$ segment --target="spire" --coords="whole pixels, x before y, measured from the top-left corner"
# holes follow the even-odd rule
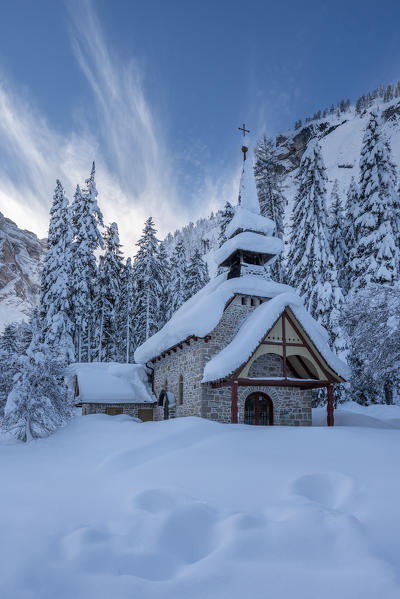
[[[240,181],[239,192],[239,203],[241,207],[257,215],[260,215],[260,209],[254,173],[254,166],[253,153],[249,152],[248,160],[245,155],[249,151],[250,145],[248,141],[245,145],[242,146],[243,156],[243,167]]]
[[[272,262],[283,249],[283,243],[281,239],[272,236],[275,226],[273,221],[261,215],[254,174],[252,154],[246,156],[250,146],[246,138],[242,145],[243,159],[243,166],[240,183],[239,194],[239,202],[231,222],[227,225],[225,233],[227,239],[215,254],[216,261],[220,267],[229,267],[228,279],[248,274],[259,274],[265,277],[265,270],[264,265]],[[244,134],[248,132],[243,124],[243,128],[239,128]]]

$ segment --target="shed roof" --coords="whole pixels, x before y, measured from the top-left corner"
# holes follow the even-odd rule
[[[71,385],[71,378],[77,377],[79,394],[76,399],[83,403],[153,403],[157,400],[152,393],[148,378],[147,368],[141,364],[128,364],[97,362],[90,363],[75,363],[70,365],[67,370],[67,376]]]

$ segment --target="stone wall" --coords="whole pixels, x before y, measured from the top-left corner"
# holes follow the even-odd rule
[[[311,390],[306,390],[296,387],[238,386],[238,419],[239,423],[244,423],[244,413],[245,401],[249,394],[259,391],[264,393],[270,397],[273,403],[274,419],[274,425],[308,426],[312,425],[311,397]],[[202,417],[221,422],[230,423],[231,419],[231,386],[214,389],[210,384],[204,385],[205,389],[202,412]]]
[[[264,354],[260,356],[254,361],[249,370],[248,375],[249,378],[272,377],[283,377],[283,361],[282,357],[276,354],[268,353],[270,354]],[[295,377],[294,373],[287,361],[287,377]]]
[[[146,403],[142,404],[124,403],[119,404],[117,403],[83,403],[82,408],[82,415],[99,414],[107,414],[107,408],[118,408],[122,409],[124,414],[137,418],[139,418],[139,410],[148,410],[153,412],[153,404]]]
[[[218,324],[211,333],[207,343],[204,339],[190,340],[190,344],[183,342],[181,347],[171,351],[164,358],[153,362],[154,372],[154,391],[157,398],[164,389],[173,392],[178,405],[170,410],[170,418],[185,416],[199,416],[215,421],[229,423],[231,419],[231,387],[214,388],[209,384],[201,384],[205,364],[234,338],[243,321],[261,302],[260,298],[248,296],[236,296],[225,310]],[[292,387],[263,387],[238,387],[238,403],[239,423],[244,421],[244,403],[247,396],[257,390],[266,393],[272,400],[274,407],[274,422],[278,425],[311,425],[311,392]],[[265,367],[270,376],[283,376],[282,367],[282,358],[274,354],[266,354],[253,363],[251,373],[252,377],[265,376]],[[154,409],[154,420],[164,419],[164,410],[161,405]],[[179,378],[183,375],[183,402],[179,406]],[[167,389],[164,388],[167,380]]]

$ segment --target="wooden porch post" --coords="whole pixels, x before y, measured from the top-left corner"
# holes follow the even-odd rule
[[[238,381],[233,381],[231,389],[231,423],[238,423]]]
[[[333,391],[333,385],[328,385],[327,388],[327,426],[334,426],[334,412]]]

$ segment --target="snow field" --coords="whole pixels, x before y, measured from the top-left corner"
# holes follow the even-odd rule
[[[400,594],[398,554],[400,549],[398,454],[400,431],[377,426],[400,426],[400,407],[390,407],[386,418],[383,405],[369,417],[369,409],[351,406],[337,411],[340,419],[353,418],[359,427],[259,428],[241,425],[223,425],[194,418],[139,424],[124,416],[110,417],[102,415],[78,417],[51,437],[27,445],[4,442],[0,446],[0,596],[5,599],[103,598],[180,599],[266,598],[285,599],[293,595],[298,598],[393,599]],[[373,418],[376,428],[361,427],[364,417]],[[320,409],[315,420],[323,417]]]

